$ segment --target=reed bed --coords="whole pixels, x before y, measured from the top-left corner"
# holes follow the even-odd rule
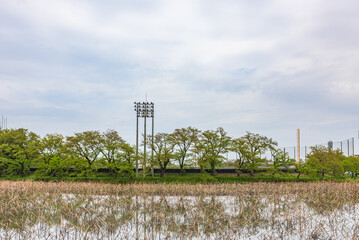
[[[269,183],[221,184],[123,184],[56,182],[0,181],[0,239],[249,239],[358,239],[359,231],[359,183],[353,182]]]

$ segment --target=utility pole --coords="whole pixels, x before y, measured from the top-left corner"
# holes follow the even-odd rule
[[[135,168],[136,178],[138,178],[138,129],[139,119],[138,121],[140,114],[139,103],[135,103],[137,102],[133,103],[135,104],[135,109],[134,109],[136,112],[136,157]]]
[[[154,175],[154,165],[153,167],[154,159],[154,150],[152,146],[151,147],[151,163],[152,161],[151,168],[151,173],[153,177]],[[152,145],[154,142],[154,112],[153,110],[152,117]]]
[[[146,130],[146,126],[147,110],[147,104],[145,104],[144,121],[144,151],[143,168],[143,177],[145,177],[146,171],[145,172],[146,166],[146,153],[147,141]]]

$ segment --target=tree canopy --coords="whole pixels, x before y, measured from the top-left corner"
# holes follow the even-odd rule
[[[223,128],[203,131],[192,127],[175,129],[172,133],[158,133],[153,136],[149,135],[146,144],[149,150],[154,152],[154,158],[149,160],[152,166],[158,168],[162,177],[169,166],[180,169],[180,175],[184,174],[186,167],[199,167],[203,173],[209,172],[215,176],[217,168],[225,166],[230,167],[235,167],[238,175],[244,172],[249,172],[252,176],[257,172],[264,169],[268,170],[274,174],[281,174],[281,170],[298,170],[298,179],[301,174],[317,175],[322,178],[326,175],[340,177],[347,173],[356,178],[359,171],[359,156],[345,157],[341,151],[319,146],[313,147],[311,153],[306,156],[306,161],[302,162],[300,166],[284,152],[277,148],[277,143],[271,138],[254,133],[248,132],[243,136],[235,138],[230,137]],[[117,131],[110,129],[104,132],[96,131],[87,131],[76,133],[72,136],[63,136],[59,134],[46,134],[43,138],[26,129],[0,129],[0,175],[15,175],[24,176],[30,173],[30,168],[36,168],[36,174],[50,176],[87,176],[93,174],[98,168],[106,168],[116,176],[125,175],[130,177],[134,176],[135,148],[121,137]],[[228,161],[224,161],[227,152],[233,153],[237,158]],[[264,153],[271,153],[271,159],[266,158]],[[144,158],[140,151],[140,162],[144,163]]]

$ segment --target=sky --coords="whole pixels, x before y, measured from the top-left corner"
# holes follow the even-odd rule
[[[68,136],[81,131],[114,129],[131,144],[135,144],[136,118],[133,106],[134,101],[147,101],[155,103],[155,132],[171,132],[175,129],[190,126],[203,130],[212,130],[222,126],[231,137],[241,137],[248,131],[271,137],[281,146],[296,146],[296,129],[301,128],[301,146],[325,143],[329,140],[339,141],[354,137],[358,143],[359,117],[358,111],[359,91],[359,0],[300,0],[296,1],[278,0],[110,0],[106,1],[84,0],[0,0],[0,113],[8,118],[8,128],[26,128],[42,136],[48,133],[60,133]],[[141,132],[144,125],[141,118]]]

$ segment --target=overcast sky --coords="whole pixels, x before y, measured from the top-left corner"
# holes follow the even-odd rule
[[[206,0],[126,0],[122,1],[68,0],[0,0],[0,113],[8,117],[8,128],[26,128],[43,136],[47,133],[60,133],[67,135],[87,130],[97,130],[116,129],[125,140],[135,143],[135,113],[133,109],[133,101],[144,101],[147,93],[148,100],[155,103],[155,132],[171,132],[176,128],[191,126],[204,130],[222,127],[233,137],[240,137],[247,131],[263,134],[279,142],[280,146],[296,146],[296,129],[301,128],[303,146],[324,143],[329,140],[338,141],[353,137],[358,138],[359,120],[359,0],[300,0],[296,1],[280,0],[275,1],[261,0],[226,0],[222,1]]]

